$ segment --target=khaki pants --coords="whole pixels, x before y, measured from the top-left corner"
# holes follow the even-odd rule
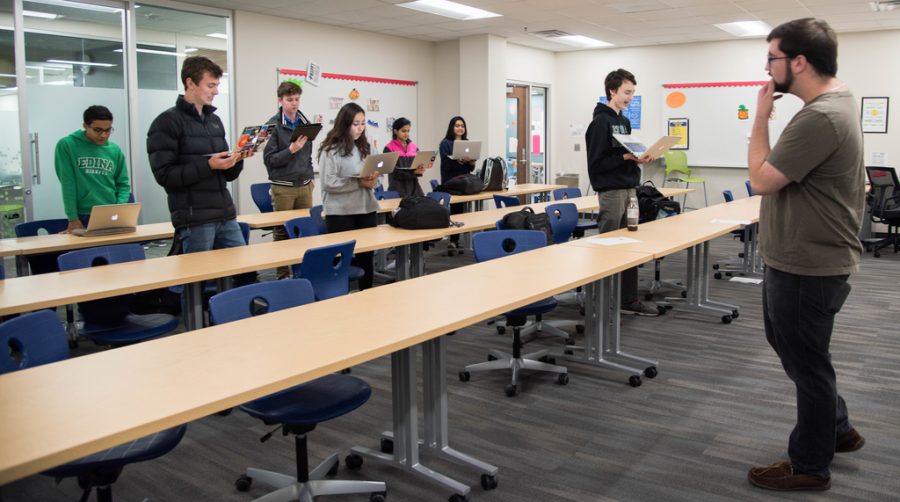
[[[274,211],[283,211],[297,209],[306,209],[312,207],[314,182],[311,182],[303,186],[295,187],[284,186],[272,184],[270,187],[270,194]],[[274,227],[273,238],[276,241],[285,240],[289,237],[283,226]],[[291,271],[290,267],[279,267],[277,270],[277,279],[286,279],[291,277]]]
[[[600,207],[597,219],[598,223],[598,233],[610,232],[627,226],[626,210],[631,196],[635,195],[635,189],[611,189],[598,193]],[[626,306],[638,300],[638,271],[637,267],[621,271],[621,300],[622,306]]]

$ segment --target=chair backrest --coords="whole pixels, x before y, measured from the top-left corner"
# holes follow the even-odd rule
[[[557,244],[568,241],[571,237],[577,226],[578,222],[578,212],[575,203],[564,202],[562,203],[556,203],[546,206],[545,211],[549,217],[554,243]]]
[[[328,233],[326,224],[325,220],[323,216],[323,205],[319,204],[311,207],[309,211],[310,212],[310,216],[316,224],[319,230],[319,235]]]
[[[690,168],[688,167],[687,158],[685,152],[676,150],[669,150],[664,154],[665,162],[665,174],[667,177],[672,173],[682,174],[686,176],[690,176],[691,172]]]
[[[308,279],[312,284],[317,301],[347,294],[349,290],[349,270],[355,244],[355,239],[348,242],[308,249],[304,254],[302,262],[293,266],[294,277]]]
[[[431,179],[430,181],[430,185],[433,191],[440,185],[439,181],[435,179]]]
[[[480,232],[474,235],[472,241],[475,258],[477,262],[481,262],[539,248],[545,246],[547,242],[547,238],[544,232],[536,230],[494,230],[496,231]]]
[[[747,192],[750,197],[754,196],[755,194],[752,188],[752,184],[751,184],[750,180],[745,180],[745,185]]]
[[[400,192],[395,191],[386,190],[376,193],[375,196],[377,200],[396,199],[401,198]]]
[[[520,204],[518,197],[510,196],[506,196],[494,194],[493,199],[497,208],[509,207],[514,206],[519,206]]]
[[[39,220],[17,224],[14,229],[16,237],[27,237],[40,235],[42,231],[48,234],[56,234],[65,230],[68,226],[68,220],[64,218],[60,219],[53,219]]]
[[[261,213],[273,212],[273,208],[270,191],[271,184],[267,182],[259,183],[251,184],[250,188],[252,199]]]
[[[320,234],[320,230],[314,219],[311,217],[300,217],[291,219],[285,222],[284,226],[289,238],[293,239],[296,238],[312,236]]]
[[[872,209],[870,213],[872,218],[877,222],[881,222],[880,218],[884,216],[882,212],[887,209],[892,209],[897,206],[898,202],[890,199],[896,196],[900,195],[900,183],[896,172],[893,168],[870,166],[866,166],[865,168],[870,184],[871,203]]]
[[[732,192],[729,190],[724,190],[723,193],[723,197],[726,203],[727,202],[733,202],[734,198]]]
[[[250,227],[248,223],[242,222],[238,222],[239,227],[242,235],[246,244],[249,244],[250,231]]]
[[[450,210],[450,206],[451,194],[444,192],[437,191],[433,191],[426,194],[426,196],[436,201],[442,205],[445,209]]]
[[[376,196],[377,198],[377,195],[385,191],[385,190],[382,184],[380,183],[374,187],[373,192]]]
[[[76,250],[62,254],[57,259],[60,271],[64,271],[141,260],[146,259],[143,247],[138,244],[123,244],[121,245],[105,246]],[[79,303],[79,310],[85,322],[107,325],[118,323],[129,314],[131,295],[125,295],[100,299]]]
[[[582,194],[579,188],[559,188],[552,191],[552,195],[554,200],[563,200],[573,198],[581,197]]]
[[[270,281],[242,286],[214,295],[209,301],[210,323],[214,325],[221,324],[294,307],[314,302],[315,296],[312,285],[307,279],[290,279],[288,280]]]
[[[40,311],[24,314],[4,322],[0,326],[0,374],[2,374],[63,360],[68,357],[68,345],[66,332],[53,310],[41,310]]]

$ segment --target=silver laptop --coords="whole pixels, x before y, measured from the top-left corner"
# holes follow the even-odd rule
[[[137,222],[141,207],[141,203],[127,203],[125,204],[97,205],[93,207],[91,213],[87,228],[77,229],[73,230],[73,235],[88,237],[109,235],[132,232],[136,231]]]
[[[365,160],[362,168],[359,174],[350,177],[359,178],[366,177],[376,171],[380,174],[387,174],[393,172],[395,166],[400,154],[399,152],[389,152],[391,153],[377,154],[368,156]]]
[[[613,137],[625,148],[636,157],[651,156],[655,158],[659,158],[674,145],[680,141],[682,137],[674,136],[663,136],[651,146],[648,147],[636,137],[631,135],[613,134]]]
[[[412,162],[409,167],[402,167],[396,166],[395,169],[415,170],[425,166],[434,161],[436,156],[436,151],[418,151]]]
[[[480,159],[481,141],[466,141],[456,140],[453,144],[453,148],[451,158],[458,160],[466,158],[473,159]]]

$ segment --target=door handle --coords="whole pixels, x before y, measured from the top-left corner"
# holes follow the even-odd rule
[[[39,142],[39,136],[37,132],[30,134],[30,142],[32,150],[33,159],[33,174],[32,172],[33,184],[41,184]]]

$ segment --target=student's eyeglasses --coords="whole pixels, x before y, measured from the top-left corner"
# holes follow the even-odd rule
[[[95,133],[99,135],[102,134],[110,134],[114,131],[114,127],[106,128],[91,127],[91,130]]]
[[[794,57],[789,56],[777,57],[771,56],[767,56],[767,65],[771,65],[772,62],[776,60],[785,59],[793,59]]]

